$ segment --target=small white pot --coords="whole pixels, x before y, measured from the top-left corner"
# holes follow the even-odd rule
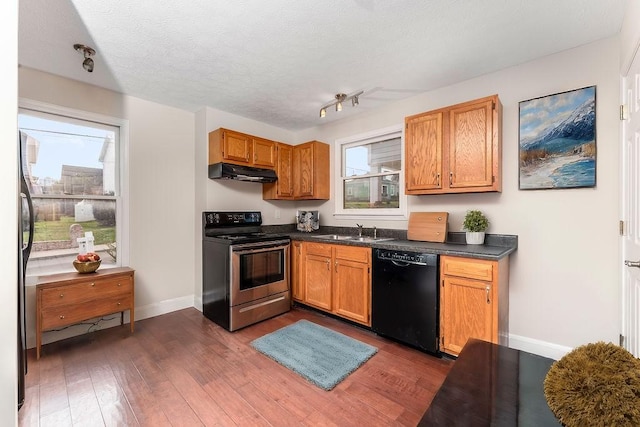
[[[485,233],[486,232],[466,232],[466,243],[469,244],[474,244],[479,245],[484,243]]]

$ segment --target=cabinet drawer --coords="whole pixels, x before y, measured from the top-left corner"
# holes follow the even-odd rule
[[[363,262],[368,263],[370,258],[371,249],[369,248],[358,247],[343,245],[334,245],[335,251],[335,257],[341,259],[349,260],[359,262]]]
[[[493,281],[493,272],[494,266],[492,261],[487,261],[461,258],[449,257],[442,257],[442,269],[441,273],[445,275],[461,277],[486,281]]]
[[[304,249],[307,254],[317,255],[331,258],[332,254],[332,245],[319,243],[315,243],[305,242],[304,245]]]
[[[43,308],[53,307],[90,301],[99,298],[108,298],[112,296],[116,296],[131,295],[133,287],[132,279],[129,275],[120,277],[98,280],[89,280],[78,283],[53,287],[41,290],[41,303]]]
[[[98,300],[82,305],[61,305],[51,308],[43,309],[41,313],[42,330],[46,330],[76,323],[89,319],[131,309],[133,305],[133,300],[130,294],[129,295],[115,296]]]

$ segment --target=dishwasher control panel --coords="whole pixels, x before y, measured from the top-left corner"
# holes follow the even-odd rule
[[[438,255],[434,254],[410,252],[378,249],[376,251],[376,258],[382,260],[387,260],[391,261],[404,262],[412,264],[424,265],[428,265],[432,266],[437,265],[438,259]]]

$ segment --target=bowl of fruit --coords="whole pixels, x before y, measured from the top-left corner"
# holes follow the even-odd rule
[[[76,270],[80,273],[92,273],[96,271],[101,264],[101,260],[99,255],[93,252],[90,252],[86,254],[81,254],[77,256],[76,260],[73,261],[73,265]]]

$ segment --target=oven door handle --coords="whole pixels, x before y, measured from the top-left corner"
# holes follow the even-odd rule
[[[249,253],[261,252],[267,250],[282,249],[286,248],[290,246],[290,240],[278,240],[276,241],[256,243],[236,244],[231,246],[233,253],[239,255]]]

